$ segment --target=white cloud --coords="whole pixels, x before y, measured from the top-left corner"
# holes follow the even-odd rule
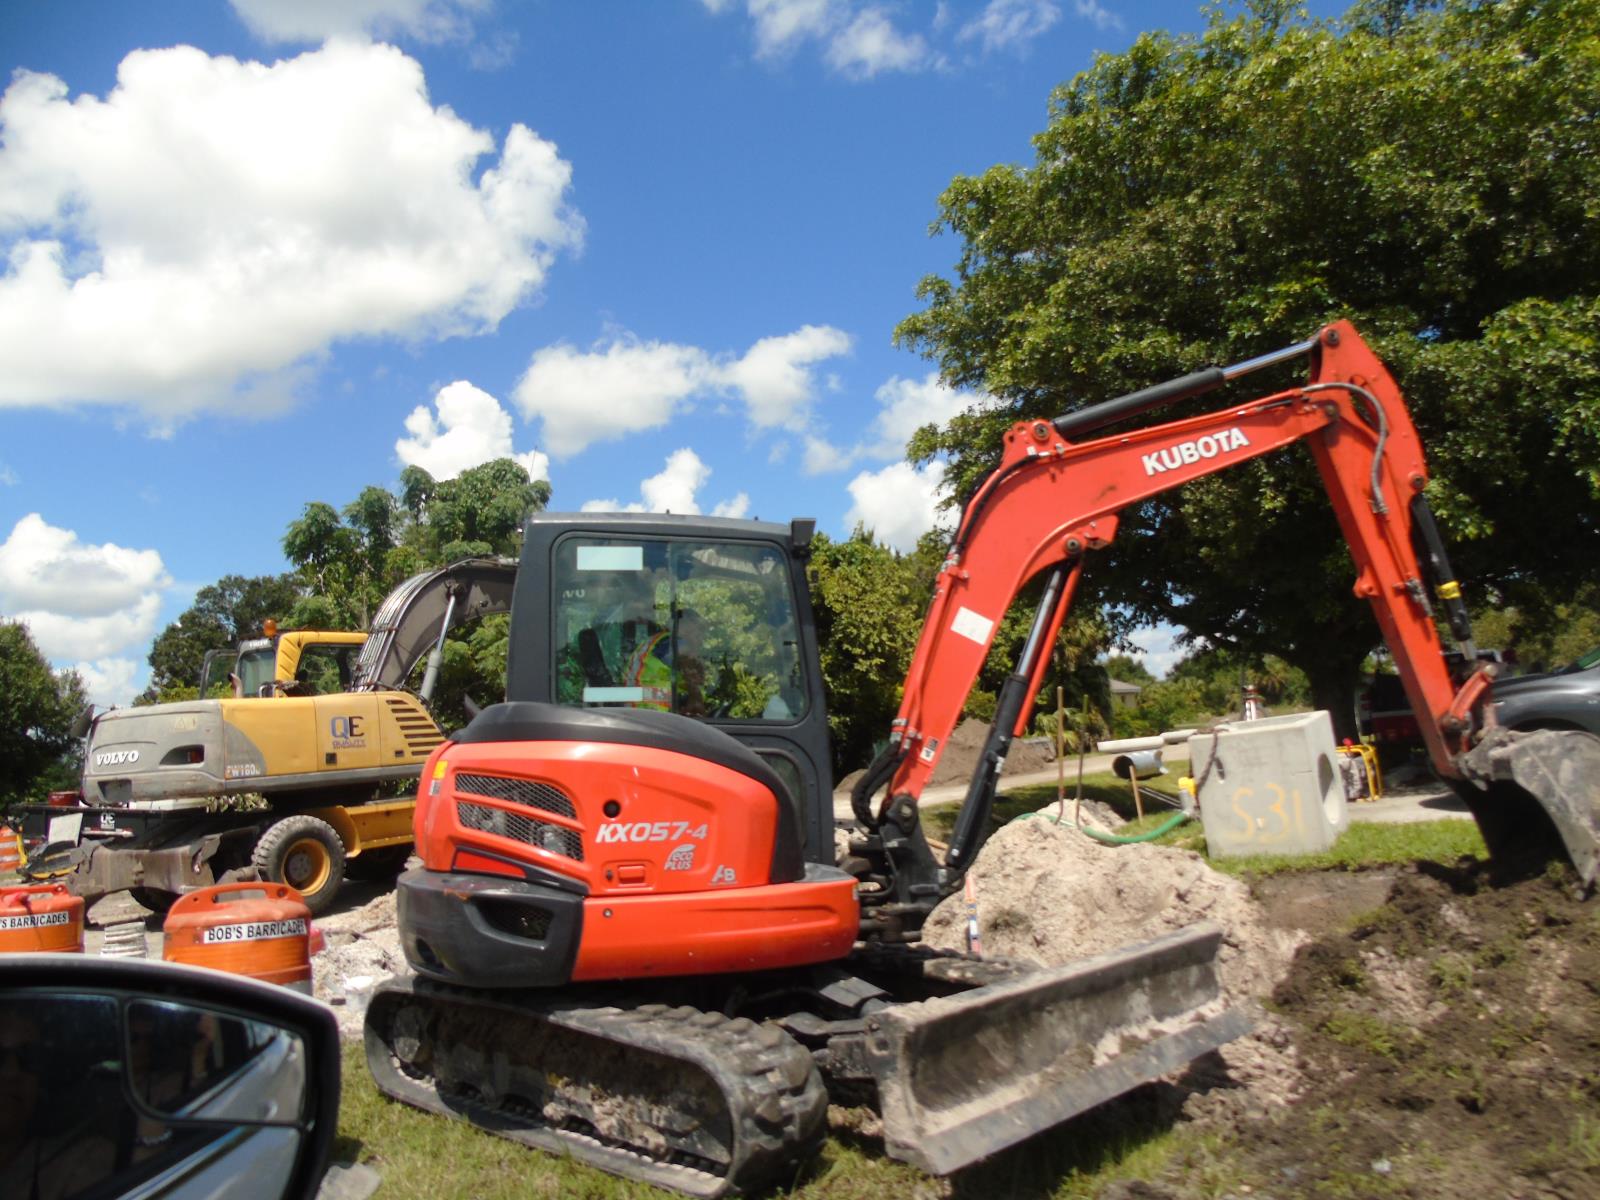
[[[808,476],[846,469],[857,457],[855,452],[843,449],[819,436],[807,435],[804,439],[803,470]]]
[[[810,369],[818,363],[850,352],[852,341],[850,336],[833,327],[808,325],[791,334],[761,339],[741,358],[721,370],[720,379],[743,394],[752,423],[758,428],[804,429],[811,420],[811,401],[817,385]]]
[[[74,532],[49,525],[35,512],[20,519],[0,549],[0,610],[9,613],[46,609],[71,617],[100,616],[126,608],[142,597],[164,588],[171,583],[158,552],[151,550],[130,550],[113,544],[93,545],[82,543]]]
[[[929,372],[921,382],[893,376],[874,392],[881,408],[873,424],[866,452],[880,458],[892,458],[905,454],[907,440],[916,430],[928,424],[942,425],[969,408],[985,406],[989,401],[987,397],[949,387],[940,380],[937,372]]]
[[[405,427],[410,437],[396,440],[396,454],[403,463],[422,467],[437,480],[453,479],[466,469],[500,458],[511,458],[526,468],[533,480],[549,480],[549,457],[536,449],[519,455],[513,449],[513,419],[494,397],[466,381],[456,381],[439,390],[434,401],[438,416],[426,406],[417,406],[406,419]]]
[[[591,500],[582,504],[582,511],[671,513],[682,515],[696,515],[702,512],[696,495],[713,473],[691,448],[680,448],[669,455],[661,472],[642,481],[640,485],[641,502],[622,503],[617,499]],[[749,497],[742,492],[731,499],[717,504],[712,511],[713,516],[742,517],[749,509]]]
[[[90,700],[100,709],[128,705],[143,687],[148,669],[144,664],[128,658],[102,658],[93,662],[81,661],[72,665],[82,679]]]
[[[390,46],[339,41],[270,66],[179,48],[129,53],[108,96],[69,99],[66,84],[53,76],[20,71],[0,104],[0,406],[132,403],[160,426],[202,410],[239,408],[253,389],[257,406],[289,400],[295,372],[343,339],[374,336],[445,337],[488,331],[541,286],[558,252],[580,246],[583,222],[565,203],[572,170],[552,144],[513,124],[495,160],[495,139],[429,101],[420,64]]]
[[[937,372],[930,372],[920,382],[893,376],[875,391],[879,411],[862,440],[848,449],[836,445],[817,434],[808,434],[804,440],[803,469],[808,476],[843,470],[864,459],[893,460],[904,456],[908,440],[917,429],[929,424],[944,424],[957,414],[992,403],[991,397],[951,388],[940,381]]]
[[[1101,29],[1121,29],[1123,24],[1119,16],[1114,12],[1108,9],[1096,0],[1074,0],[1075,13],[1080,17],[1088,20]]]
[[[0,612],[27,625],[42,654],[53,662],[106,658],[149,641],[156,629],[163,591],[173,584],[157,551],[128,549],[109,543],[97,545],[81,542],[75,532],[51,526],[36,512],[20,519],[0,548]]]
[[[876,4],[859,5],[849,0],[747,0],[746,11],[752,24],[756,58],[771,60],[785,58],[803,45],[814,42],[822,45],[824,61],[830,68],[851,80],[866,80],[884,71],[917,71],[938,65],[940,61],[920,34],[905,34],[895,27],[884,7]],[[718,15],[732,6],[724,0],[702,0],[708,10]]]
[[[835,0],[748,0],[747,9],[755,28],[755,37],[758,57],[775,57],[788,52],[801,42],[824,37],[840,20],[842,8]]]
[[[1170,625],[1161,625],[1138,630],[1129,635],[1129,639],[1137,649],[1137,653],[1148,671],[1158,678],[1163,678],[1174,665],[1187,654],[1188,650],[1178,644],[1179,629]]]
[[[319,42],[335,36],[367,34],[383,38],[406,35],[425,43],[460,41],[470,35],[472,17],[488,9],[488,0],[229,0],[237,15],[256,36],[273,42]]]
[[[851,337],[832,327],[807,325],[794,333],[761,339],[739,358],[718,357],[699,347],[641,340],[623,333],[584,352],[566,343],[539,349],[512,394],[524,418],[543,420],[542,442],[558,458],[574,455],[592,444],[663,426],[704,397],[732,393],[744,400],[749,419],[756,428],[802,429],[809,421],[817,384],[814,372],[816,364],[849,351]]]
[[[20,481],[18,477],[8,464],[0,462],[0,486],[16,486]]]
[[[846,527],[863,524],[882,542],[902,551],[910,551],[922,535],[935,527],[949,527],[956,515],[938,508],[945,470],[943,462],[931,462],[918,469],[903,461],[874,472],[861,472],[847,486],[853,502],[845,517]]]
[[[957,38],[963,41],[980,40],[985,52],[1019,49],[1054,26],[1060,18],[1060,8],[1049,0],[990,0],[981,14],[961,28]],[[1084,0],[1077,0],[1079,13],[1083,14]]]
[[[512,394],[526,420],[543,419],[543,442],[557,458],[573,455],[591,444],[662,426],[684,409],[691,398],[715,388],[715,368],[710,356],[698,348],[659,342],[641,342],[625,334],[586,353],[564,343],[537,350]]]
[[[39,610],[21,610],[8,615],[28,626],[41,653],[53,662],[69,661],[79,656],[104,657],[148,643],[156,631],[160,609],[160,596],[152,593],[137,598],[127,608],[98,615],[77,616]]]
[[[905,35],[896,29],[881,9],[869,8],[859,13],[831,40],[825,57],[830,66],[850,79],[869,79],[883,71],[913,72],[922,69],[933,60],[928,45],[920,35]]]

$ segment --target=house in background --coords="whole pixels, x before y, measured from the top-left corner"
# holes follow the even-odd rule
[[[1109,683],[1113,708],[1133,709],[1137,707],[1142,689],[1139,685],[1111,679]]]

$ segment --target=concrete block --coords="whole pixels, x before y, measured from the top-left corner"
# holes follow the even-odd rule
[[[1311,854],[1327,849],[1350,823],[1329,713],[1320,711],[1224,725],[1217,732],[1196,734],[1189,741],[1192,777],[1197,781],[1197,794],[1209,853],[1217,858],[1264,854]]]

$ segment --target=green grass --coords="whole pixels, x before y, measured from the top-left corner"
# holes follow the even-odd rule
[[[1475,822],[1458,819],[1442,819],[1405,824],[1353,823],[1328,850],[1319,853],[1295,856],[1273,855],[1209,860],[1214,869],[1230,874],[1260,876],[1295,871],[1358,870],[1385,865],[1400,865],[1428,861],[1449,865],[1464,857],[1487,858],[1487,849]]]
[[[1267,855],[1207,860],[1215,870],[1239,876],[1262,876],[1295,871],[1351,870],[1428,861],[1451,865],[1463,857],[1487,858],[1487,850],[1475,822],[1457,818],[1402,824],[1354,822],[1327,851],[1306,855]],[[1177,801],[1176,783],[1164,777],[1151,786],[1141,783],[1146,815],[1142,821],[1134,820],[1134,805],[1128,783],[1107,772],[1085,775],[1084,797],[1108,804],[1130,823],[1116,832],[1126,836],[1150,830],[1168,819]],[[991,821],[991,831],[1012,820],[1050,806],[1052,816],[1057,796],[1055,785],[1034,785],[1006,790],[997,796]],[[922,820],[929,837],[947,841],[960,805],[953,803],[923,808]],[[1157,840],[1154,844],[1178,846],[1206,854],[1206,843],[1198,821],[1183,824]],[[1069,777],[1062,820],[1071,821],[1077,783]]]

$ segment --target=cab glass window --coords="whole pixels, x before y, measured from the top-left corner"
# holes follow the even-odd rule
[[[583,706],[649,707],[696,717],[754,721],[791,721],[804,715],[807,706],[794,605],[784,554],[775,546],[752,543],[573,537],[557,545],[554,586],[556,696],[560,703]]]

